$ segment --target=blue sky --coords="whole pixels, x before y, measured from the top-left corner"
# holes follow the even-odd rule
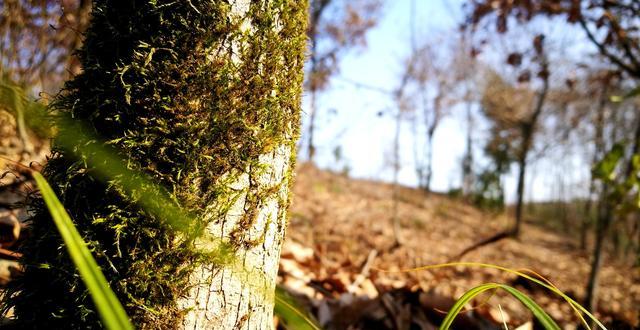
[[[340,169],[347,163],[352,177],[389,181],[393,178],[390,164],[395,122],[391,114],[397,109],[389,95],[356,86],[352,81],[389,90],[396,86],[402,70],[402,61],[410,49],[410,24],[411,0],[386,0],[381,21],[368,35],[366,49],[353,51],[343,58],[340,71],[331,82],[331,88],[319,96],[316,142],[318,148],[316,163],[323,168]],[[461,160],[466,147],[465,142],[466,123],[463,110],[452,109],[452,114],[444,118],[435,133],[432,189],[443,192],[461,185]],[[424,39],[431,40],[454,32],[462,17],[461,7],[463,0],[415,0],[416,36],[418,40]],[[546,199],[554,195],[552,184],[561,176],[572,182],[582,182],[588,174],[574,157],[565,155],[551,155],[530,168],[528,197],[538,200]],[[417,182],[414,167],[410,123],[404,122],[401,137],[401,168],[399,179],[401,184],[415,186]],[[475,159],[483,163],[480,150],[483,133],[488,126],[480,117],[476,110],[476,122]],[[507,200],[513,201],[515,193],[515,171],[506,177],[505,185]],[[560,44],[565,43],[563,35],[572,35],[573,31],[553,31],[558,24],[542,27],[552,33],[560,35]],[[333,150],[339,145],[342,150],[343,163],[336,163]],[[566,164],[558,167],[558,160]],[[380,117],[379,112],[388,113]],[[302,156],[306,155],[303,148]]]

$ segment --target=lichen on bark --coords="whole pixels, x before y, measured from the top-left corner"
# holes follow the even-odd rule
[[[306,1],[290,0],[234,1],[210,0],[171,1],[153,0],[118,1],[96,0],[83,48],[79,52],[84,71],[69,82],[52,105],[52,112],[81,123],[100,140],[77,140],[77,144],[97,144],[112,147],[131,169],[145,174],[163,187],[173,202],[188,211],[193,221],[190,228],[226,241],[236,259],[256,269],[269,268],[263,283],[255,284],[268,291],[272,288],[285,222],[299,120],[305,42]],[[180,328],[218,317],[223,327],[253,327],[265,319],[251,321],[258,308],[250,291],[253,280],[217,264],[215,257],[201,251],[197,237],[194,241],[142,207],[123,188],[126,178],[114,177],[101,181],[90,161],[92,154],[75,155],[73,146],[64,146],[54,139],[54,151],[43,172],[69,212],[135,324],[141,328]],[[25,275],[10,286],[4,302],[5,310],[14,306],[17,323],[28,328],[98,328],[99,319],[87,294],[41,201],[33,201],[32,235],[23,248]],[[214,309],[212,293],[202,305],[200,290],[239,290],[234,316]],[[235,281],[232,286],[211,282],[212,278]],[[268,310],[270,316],[268,301],[259,308]],[[61,134],[74,134],[61,127]],[[265,261],[255,265],[257,256]]]

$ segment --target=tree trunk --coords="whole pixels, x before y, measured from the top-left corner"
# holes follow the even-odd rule
[[[591,222],[592,205],[593,201],[592,199],[595,189],[595,178],[591,175],[589,187],[589,193],[584,207],[582,220],[580,224],[580,233],[579,242],[580,246],[579,246],[581,250],[587,250],[587,235],[589,230],[589,226]]]
[[[518,159],[519,167],[519,171],[517,189],[517,200],[514,226],[512,230],[512,236],[518,238],[522,221],[524,188],[526,176],[527,157],[533,142],[533,136],[534,136],[538,120],[543,110],[549,87],[549,75],[545,74],[542,79],[543,86],[542,87],[532,114],[528,120],[522,124],[521,128],[522,144]],[[548,72],[548,63],[546,58],[543,53],[541,62],[542,72]]]
[[[608,98],[608,87],[606,84],[602,90],[598,106],[596,118],[594,125],[595,132],[594,135],[594,146],[595,144],[594,153],[592,159],[592,164],[596,164],[604,154],[604,136],[605,114],[606,106]],[[584,214],[584,218],[581,223],[580,238],[580,247],[582,250],[586,250],[588,228],[591,222],[592,197],[595,191],[596,186],[595,183],[595,178],[592,173],[590,177],[589,194],[585,205]]]
[[[515,215],[515,224],[512,230],[512,236],[518,237],[522,221],[523,213],[523,204],[524,190],[526,174],[526,170],[527,164],[526,159],[529,149],[530,140],[530,136],[526,136],[522,138],[525,142],[518,161],[518,170],[519,168],[517,187],[517,197]]]
[[[427,144],[426,175],[425,184],[424,188],[426,192],[431,192],[431,184],[433,169],[432,170],[433,164],[433,139],[435,131],[436,126],[432,125],[428,130],[427,137]]]
[[[318,61],[316,52],[317,50],[316,28],[315,24],[317,24],[316,20],[320,18],[314,16],[311,23],[313,31],[310,38],[311,52],[312,55],[310,60],[311,64],[310,77],[310,83],[308,84],[310,97],[309,112],[309,121],[307,133],[307,162],[313,163],[316,150],[314,139],[316,121],[317,111],[317,100],[318,88],[315,75],[317,74],[317,69]],[[315,15],[321,14],[322,8],[320,12]]]
[[[188,295],[180,299],[179,306],[186,311],[180,329],[271,329],[273,322],[273,296],[278,268],[281,244],[283,243],[286,225],[286,207],[290,177],[292,149],[290,145],[282,145],[271,153],[260,157],[258,164],[267,170],[262,173],[248,171],[240,176],[231,186],[233,190],[242,191],[241,195],[232,195],[227,199],[210,206],[206,213],[214,216],[220,213],[221,206],[232,204],[231,208],[226,211],[222,221],[211,223],[207,229],[215,237],[223,238],[236,230],[243,241],[252,243],[237,250],[235,255],[241,267],[237,269],[231,266],[220,268],[210,264],[201,264],[191,275],[189,281],[190,289]],[[250,189],[273,189],[277,189],[276,193],[261,200],[252,225],[248,226],[242,223],[246,220],[246,207],[251,204],[249,193]]]
[[[604,205],[600,205],[599,213],[596,226],[596,239],[592,259],[591,269],[586,290],[585,307],[591,312],[595,312],[597,307],[598,286],[602,262],[602,258],[604,243],[612,218],[611,207],[605,200]],[[604,189],[606,194],[606,189]]]
[[[472,103],[467,101],[466,114],[467,125],[466,140],[466,149],[462,164],[462,190],[464,198],[468,198],[472,195],[474,181],[473,172],[473,135],[472,137],[474,123],[473,119],[472,108]],[[468,93],[465,99],[469,99]]]
[[[426,125],[427,129],[426,144],[427,142],[426,169],[426,174],[425,191],[430,193],[431,189],[431,182],[433,171],[432,167],[433,159],[433,141],[434,135],[440,120],[441,114],[441,104],[443,99],[443,95],[440,91],[434,99],[433,104],[433,114],[431,122]]]
[[[401,168],[400,151],[400,139],[402,116],[400,109],[399,109],[395,119],[395,129],[393,145],[393,188],[392,197],[393,201],[392,208],[392,219],[393,237],[394,241],[391,249],[398,247],[403,243],[401,231],[401,222],[399,214],[399,173]]]
[[[295,141],[299,134],[300,103],[305,46],[306,0],[244,0],[136,1],[95,0],[91,25],[80,53],[83,72],[67,84],[65,90],[54,103],[54,109],[98,135],[99,139],[73,141],[78,145],[65,145],[60,137],[54,141],[54,153],[44,172],[84,237],[136,327],[150,329],[272,329],[273,296],[281,244],[283,240],[295,152]],[[45,208],[36,200],[32,237],[23,248],[25,273],[8,291],[5,310],[14,306],[16,319],[22,328],[98,328],[99,319],[92,302],[69,259]],[[111,147],[129,169],[152,178],[191,219],[185,228],[176,228],[162,216],[142,207],[140,193],[127,194],[126,184],[143,181],[116,176],[105,181],[91,164],[105,161],[85,152],[78,158],[74,151],[86,144]],[[60,126],[60,136],[75,134]]]
[[[317,110],[317,92],[314,88],[310,92],[310,100],[309,119],[309,123],[307,135],[308,146],[307,161],[313,163],[315,155],[316,149],[314,139],[315,129],[315,125]]]

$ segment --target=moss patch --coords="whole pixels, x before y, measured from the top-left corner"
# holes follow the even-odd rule
[[[118,1],[96,0],[84,47],[78,52],[85,71],[68,83],[51,108],[55,113],[83,123],[104,142],[77,140],[78,145],[96,143],[111,145],[127,163],[128,168],[146,173],[163,187],[174,202],[193,214],[193,229],[204,228],[209,221],[221,221],[204,217],[204,207],[229,198],[228,184],[258,161],[258,157],[285,143],[293,149],[298,133],[305,41],[306,1],[292,0],[253,1],[244,17],[236,17],[227,1],[164,1],[156,0]],[[165,222],[139,207],[134,196],[123,193],[124,178],[114,177],[107,182],[100,181],[86,161],[96,155],[86,154],[79,158],[54,140],[54,152],[44,171],[45,176],[54,188],[77,225],[133,321],[140,328],[172,328],[181,314],[175,301],[188,292],[187,277],[198,264],[215,262],[215,256],[204,255],[193,249],[192,242]],[[4,308],[15,307],[16,318],[24,328],[99,328],[99,320],[89,296],[69,259],[52,222],[41,202],[35,199],[32,236],[23,249],[26,273],[9,288],[10,298],[5,299]],[[278,189],[249,189],[247,197],[250,207],[242,224],[251,224],[261,199],[276,193]],[[257,243],[231,239],[230,248],[237,249]],[[239,226],[235,232],[237,238],[245,227]],[[60,134],[75,134],[62,129]]]

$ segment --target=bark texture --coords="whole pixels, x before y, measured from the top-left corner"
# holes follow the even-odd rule
[[[261,173],[248,171],[240,176],[230,187],[240,193],[209,207],[206,213],[217,215],[221,206],[229,202],[232,206],[226,211],[222,221],[212,222],[207,229],[215,237],[224,237],[243,225],[243,215],[251,204],[248,193],[250,187],[263,187],[263,189],[276,189],[276,193],[262,200],[253,224],[243,229],[243,240],[251,242],[262,242],[256,245],[243,247],[236,252],[237,260],[224,268],[213,264],[201,264],[190,276],[190,289],[188,295],[180,300],[181,308],[188,311],[182,321],[181,329],[271,329],[273,322],[273,294],[275,287],[281,245],[283,241],[286,224],[286,202],[288,198],[288,175],[291,165],[291,146],[280,146],[270,154],[261,156],[259,164],[266,169]]]
[[[62,126],[54,144],[54,153],[43,172],[72,217],[137,328],[162,329],[264,329],[272,327],[273,293],[280,249],[286,225],[286,216],[299,124],[306,23],[306,1],[292,0],[136,0],[132,1],[96,0],[84,47],[79,52],[84,71],[69,82],[51,110],[77,126]],[[100,328],[98,315],[42,203],[37,198],[33,201],[32,236],[23,249],[25,275],[10,287],[4,301],[5,311],[13,307],[20,328]],[[104,168],[126,168],[122,174]],[[110,158],[97,151],[106,148]]]

